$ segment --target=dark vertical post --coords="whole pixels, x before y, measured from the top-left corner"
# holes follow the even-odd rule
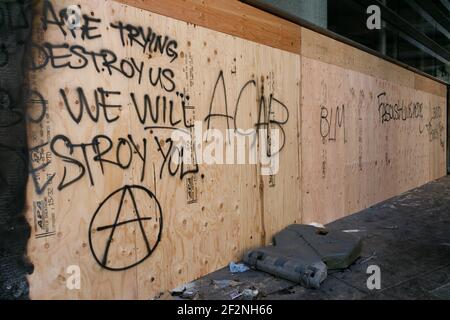
[[[28,54],[29,44],[31,40],[32,0],[9,0],[0,2],[0,299],[27,299],[29,290],[26,274],[32,272],[32,266],[25,260],[26,248],[30,233],[30,228],[24,216],[25,195],[28,172],[28,159],[25,114],[26,96],[24,85],[26,74],[25,62]]]
[[[447,113],[447,142],[446,146],[447,148],[447,174],[450,174],[450,139],[450,126],[449,128],[450,120],[450,85],[447,85],[447,109],[446,107]]]

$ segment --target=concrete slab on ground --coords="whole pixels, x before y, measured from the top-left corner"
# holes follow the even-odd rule
[[[329,270],[328,276],[319,289],[307,289],[295,283],[274,277],[268,274],[254,270],[235,274],[230,273],[229,268],[224,268],[193,282],[195,293],[195,299],[220,299],[229,300],[245,289],[259,290],[256,299],[318,300],[327,299],[450,299],[450,175],[383,202],[357,213],[329,224],[325,227],[331,230],[340,230],[359,229],[358,235],[363,241],[362,255],[356,262],[344,270],[337,271]],[[368,290],[367,285],[367,269],[370,264],[380,266],[381,276],[381,290]]]

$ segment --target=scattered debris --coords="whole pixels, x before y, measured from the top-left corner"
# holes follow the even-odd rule
[[[183,285],[182,285],[170,291],[171,295],[180,297],[184,299],[188,299],[192,300],[196,298],[198,294],[198,292],[195,288],[195,284],[193,282]]]
[[[325,228],[319,228],[309,225],[303,225],[295,224],[289,226],[274,236],[274,246],[268,246],[249,251],[244,256],[244,262],[254,268],[271,274],[284,279],[302,284],[305,288],[319,288],[321,284],[327,276],[327,269],[345,269],[359,257],[361,250],[361,240],[355,236],[351,235],[335,230],[328,230]]]
[[[240,298],[243,300],[253,300],[257,298],[259,294],[259,290],[255,289],[254,289],[249,288],[245,289],[241,292],[240,293],[238,289],[234,290],[230,293],[230,298],[233,300]]]
[[[259,294],[259,291],[256,289],[245,289],[242,293],[242,298],[245,300],[253,300],[257,298]]]
[[[342,230],[342,232],[347,233],[353,233],[364,232],[367,230],[361,229],[350,229],[346,230]]]
[[[308,224],[317,228],[325,228],[324,225],[316,222],[312,222],[312,223]]]
[[[212,281],[214,285],[215,286],[219,288],[222,289],[229,287],[233,287],[239,285],[240,283],[236,281],[232,280],[214,280]]]
[[[191,289],[195,287],[195,285],[192,281],[191,283],[184,284],[171,290],[172,295],[177,295],[182,293],[187,290]]]
[[[240,297],[242,294],[242,293],[238,291],[240,290],[235,289],[237,290],[233,290],[230,294],[231,301],[232,300],[234,300]]]
[[[196,291],[186,291],[182,293],[180,297],[184,299],[195,300],[196,300],[197,296],[198,296],[198,292]]]
[[[175,300],[179,299],[179,297],[175,297],[168,291],[162,291],[160,292],[151,299],[154,300]]]
[[[249,267],[242,263],[237,264],[233,262],[231,262],[229,266],[230,272],[233,273],[240,273],[245,272],[249,270]]]
[[[324,225],[316,222],[313,222],[307,225],[313,226],[317,228],[317,231],[316,231],[318,234],[325,235],[329,232],[328,231]]]

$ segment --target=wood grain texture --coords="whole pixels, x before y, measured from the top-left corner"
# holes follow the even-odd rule
[[[301,32],[300,26],[287,21],[245,4],[236,0],[166,0],[162,1],[156,0],[116,0],[120,2],[169,17],[184,21],[245,39],[298,54],[300,51],[300,40]]]
[[[96,38],[72,36],[65,26],[66,36],[55,23],[44,30],[39,16],[35,22],[36,62],[46,66],[32,73],[30,87],[36,91],[28,103],[28,136],[31,164],[26,215],[33,229],[27,253],[36,268],[29,278],[31,298],[98,299],[147,299],[238,260],[247,249],[269,243],[273,234],[291,223],[329,222],[444,175],[446,138],[445,99],[442,85],[333,40],[304,29],[300,38],[298,28],[233,1],[125,1],[137,7],[110,0],[79,1],[82,12],[99,22],[91,21]],[[183,168],[171,162],[171,140],[173,131],[187,130],[191,138],[199,134],[191,125],[199,121],[202,134],[209,126],[227,138],[226,129],[278,129],[285,146],[279,153],[279,170],[270,175],[261,175],[268,166],[254,163],[240,164],[199,163],[198,172],[193,164],[185,163]],[[67,285],[71,278],[69,266],[79,266],[81,273],[81,289],[71,291]],[[264,135],[253,141],[245,141],[246,150],[253,146],[260,152],[270,141]],[[82,118],[76,119],[85,101],[78,90],[83,88],[91,115],[85,109]],[[200,145],[204,151],[221,137],[210,137]],[[74,1],[52,1],[57,12]],[[69,47],[55,47],[52,60],[48,46],[65,44]],[[159,42],[172,47],[161,50],[154,46]],[[74,180],[72,184],[61,188],[60,183]],[[91,120],[98,108],[99,120]],[[122,22],[124,35],[118,31]]]
[[[45,68],[34,72],[32,85],[48,102],[44,119],[38,123],[29,123],[29,144],[35,146],[46,142],[35,155],[33,165],[37,167],[45,158],[48,165],[37,172],[41,193],[31,181],[28,190],[29,203],[27,217],[34,227],[27,251],[36,269],[29,279],[31,298],[106,299],[149,299],[164,291],[208,273],[239,259],[245,250],[269,242],[274,232],[295,221],[301,221],[299,189],[298,111],[300,59],[297,55],[145,11],[112,1],[79,1],[82,12],[102,21],[91,25],[99,28],[91,33],[102,35],[95,39],[64,36],[57,25],[50,25],[45,32],[37,19],[36,43],[77,45],[77,55],[53,59],[56,65],[82,66],[86,57],[82,50],[99,53],[103,49],[113,52],[118,59],[111,71],[97,58],[99,69],[88,55],[88,64],[82,68],[54,67],[49,59]],[[172,129],[191,131],[184,124],[199,121],[204,133],[208,127],[207,114],[225,114],[227,109],[232,118],[228,125],[224,116],[211,118],[210,127],[227,136],[224,130],[234,128],[233,119],[239,131],[265,127],[278,128],[278,120],[285,135],[285,147],[280,153],[280,170],[271,177],[262,177],[260,164],[200,164],[198,172],[182,175],[181,170],[194,169],[187,162],[182,169],[162,156],[170,150]],[[176,51],[179,56],[172,61],[167,52],[143,50],[139,43],[125,36],[123,45],[118,29],[110,25],[120,23],[152,28],[153,32],[177,41]],[[95,115],[96,99],[121,108],[101,107],[98,121],[92,121],[85,109],[79,123],[73,120],[63,96],[67,96],[68,103],[76,118],[84,101],[77,93],[78,87],[84,90],[90,111]],[[134,267],[120,271],[111,271],[139,262],[148,250],[139,223],[125,223],[137,218],[137,213],[148,218],[142,224],[153,250],[149,257]],[[81,290],[69,290],[65,284],[71,279],[66,269],[72,265],[79,266],[81,273]],[[92,145],[92,138],[102,134],[98,148],[106,153],[101,157],[109,161],[123,161],[124,168],[94,159],[99,153]],[[127,73],[133,69],[132,57],[136,66],[144,65],[140,84],[138,73],[128,78],[116,69],[124,68]],[[158,218],[156,201],[132,185],[144,186],[161,204],[162,220]],[[145,123],[141,124],[139,116],[143,118],[145,94],[151,99]],[[149,79],[151,67],[153,82],[160,67],[166,70],[161,82],[152,83]],[[74,1],[53,1],[56,12]],[[60,181],[70,181],[80,175],[83,167],[84,173],[72,184],[59,190]],[[106,254],[109,233],[118,216],[118,223]],[[69,49],[59,48],[53,52],[57,57],[70,53]],[[255,143],[258,152],[266,142],[264,136]],[[116,92],[102,98],[99,88]],[[29,105],[38,118],[40,107]],[[145,163],[138,156],[147,150]],[[160,227],[162,231],[160,242],[155,246]],[[112,149],[108,151],[109,144],[104,136],[112,140]],[[125,167],[131,154],[133,158],[130,167]],[[145,130],[146,126],[167,127]],[[204,150],[213,142],[202,143]],[[44,184],[55,173],[50,185]],[[57,139],[60,134],[70,140]],[[190,107],[183,111],[182,102]],[[137,112],[131,94],[136,98]],[[143,166],[146,173],[141,180]],[[39,237],[41,231],[50,231]],[[163,110],[163,98],[167,103]]]
[[[313,221],[327,223],[357,211],[443,176],[446,174],[446,119],[445,115],[446,99],[426,92],[403,86],[338,66],[302,57],[302,162],[303,222],[308,223]]]
[[[301,55],[305,57],[362,73],[381,79],[396,83],[403,86],[420,90],[437,95],[442,97],[446,97],[446,86],[423,76],[410,71],[402,67],[340,42],[303,27],[301,33]]]
[[[308,223],[314,221],[326,223],[368,207],[374,204],[438,178],[446,174],[446,86],[357,49],[302,27],[302,39],[301,50],[302,62],[301,137],[302,202],[303,222]]]

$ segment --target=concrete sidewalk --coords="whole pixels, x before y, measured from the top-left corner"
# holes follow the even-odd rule
[[[388,200],[355,214],[329,224],[326,228],[341,230],[361,230],[356,233],[363,241],[362,257],[346,270],[340,271],[331,271],[319,290],[306,289],[294,283],[273,277],[265,273],[253,270],[232,275],[226,267],[192,283],[192,288],[188,290],[193,293],[190,298],[201,299],[230,299],[246,289],[256,289],[259,293],[256,299],[428,299],[450,299],[450,176],[448,176]],[[369,276],[366,272],[369,265],[378,265],[381,271],[381,290],[369,290],[366,283]]]

